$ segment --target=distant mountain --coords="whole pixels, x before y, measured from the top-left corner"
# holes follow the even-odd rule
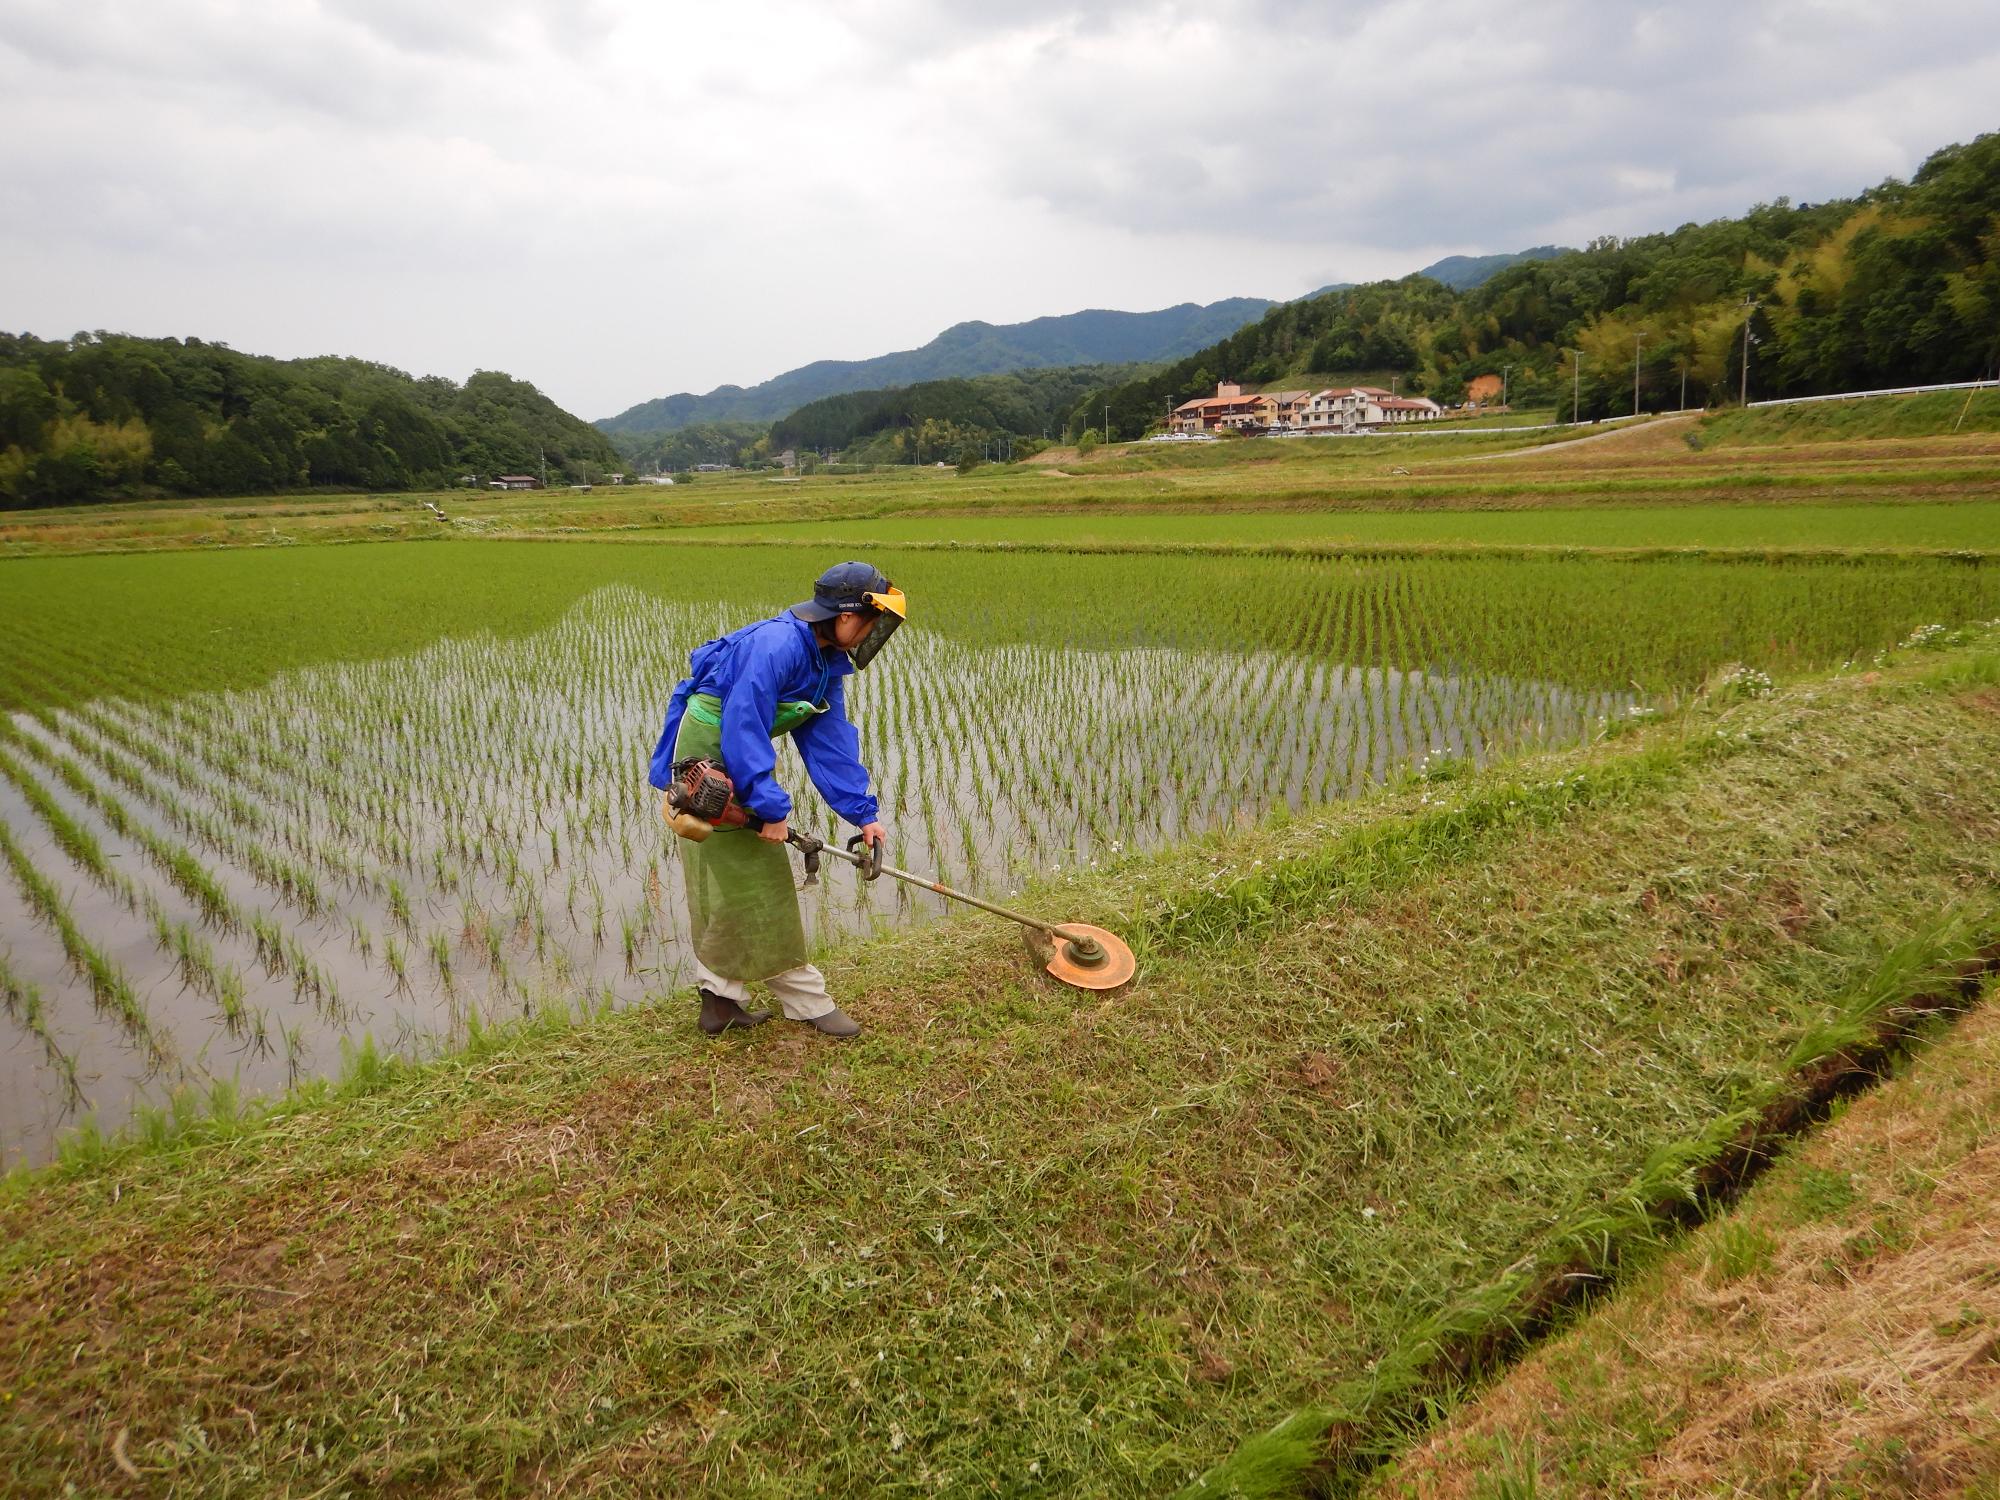
[[[704,395],[682,393],[651,400],[593,424],[607,434],[632,434],[669,431],[700,422],[771,422],[818,398],[945,378],[1094,364],[1122,364],[1174,359],[1214,342],[1259,317],[1275,303],[1247,296],[1203,305],[1188,303],[1148,313],[1090,310],[1002,326],[974,320],[955,325],[921,348],[855,361],[817,361],[751,387],[724,385]]]
[[[1570,251],[1568,247],[1546,245],[1515,252],[1472,257],[1455,255],[1447,257],[1425,268],[1419,273],[1460,291],[1476,288],[1502,270],[1525,261],[1553,259]]]
[[[1531,248],[1519,252],[1494,254],[1474,257],[1456,255],[1446,257],[1414,273],[1437,281],[1456,290],[1469,290],[1482,284],[1500,271],[1520,262],[1551,259],[1570,252],[1568,248],[1551,245]],[[1324,286],[1297,300],[1304,301],[1338,291],[1352,290],[1356,283],[1336,282]]]

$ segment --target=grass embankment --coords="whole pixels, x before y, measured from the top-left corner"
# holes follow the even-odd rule
[[[1716,443],[1758,445],[1813,443],[1846,439],[1883,439],[2000,431],[2000,389],[1946,391],[1914,396],[1806,403],[1777,407],[1739,409],[1717,414],[1709,419],[1705,429]]]
[[[1858,1100],[1821,1133],[1785,1156],[1736,1212],[1710,1222],[1576,1326],[1507,1373],[1369,1486],[1377,1500],[1617,1494],[1993,1495],[2000,1466],[2000,1056],[2000,989],[1989,989],[1985,1005],[1898,1078]]]
[[[345,1102],[8,1186],[0,1222],[0,1462],[24,1494],[131,1484],[166,1493],[420,1488],[437,1493],[1162,1493],[1258,1432],[1405,1352],[1409,1334],[1618,1203],[1657,1152],[1773,1097],[1837,996],[1877,995],[1885,945],[1953,910],[1983,925],[2000,884],[2000,720],[1989,653],[1816,682],[1493,774],[1441,780],[1029,892],[1023,904],[1128,931],[1143,957],[1141,979],[1117,998],[1078,996],[1027,976],[1012,932],[978,920],[900,936],[840,955],[831,974],[870,1032],[840,1049],[782,1023],[719,1046],[697,1037],[684,1000],[498,1041]]]

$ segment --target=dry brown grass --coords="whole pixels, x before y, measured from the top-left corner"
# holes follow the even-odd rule
[[[1905,1077],[1881,1087],[1781,1165],[1735,1215],[1705,1227],[1644,1281],[1515,1369],[1377,1483],[1376,1494],[1431,1497],[1548,1494],[1957,1496],[1991,1494],[2000,1464],[2000,1007],[1989,1003]]]

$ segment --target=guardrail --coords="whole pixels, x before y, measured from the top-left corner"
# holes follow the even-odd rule
[[[2000,380],[1976,380],[1972,381],[1938,384],[1906,386],[1869,390],[1766,400],[1747,403],[1751,409],[1789,405],[1866,399],[1889,396],[1899,396],[1978,389],[2000,388]]]

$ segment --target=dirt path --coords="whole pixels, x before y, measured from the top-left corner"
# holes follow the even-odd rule
[[[1588,445],[1602,443],[1637,433],[1655,433],[1667,427],[1676,427],[1696,420],[1700,413],[1691,413],[1650,419],[1583,437],[1543,443],[1518,449],[1464,456],[1447,462],[1474,462],[1515,458],[1554,451],[1568,451]]]

